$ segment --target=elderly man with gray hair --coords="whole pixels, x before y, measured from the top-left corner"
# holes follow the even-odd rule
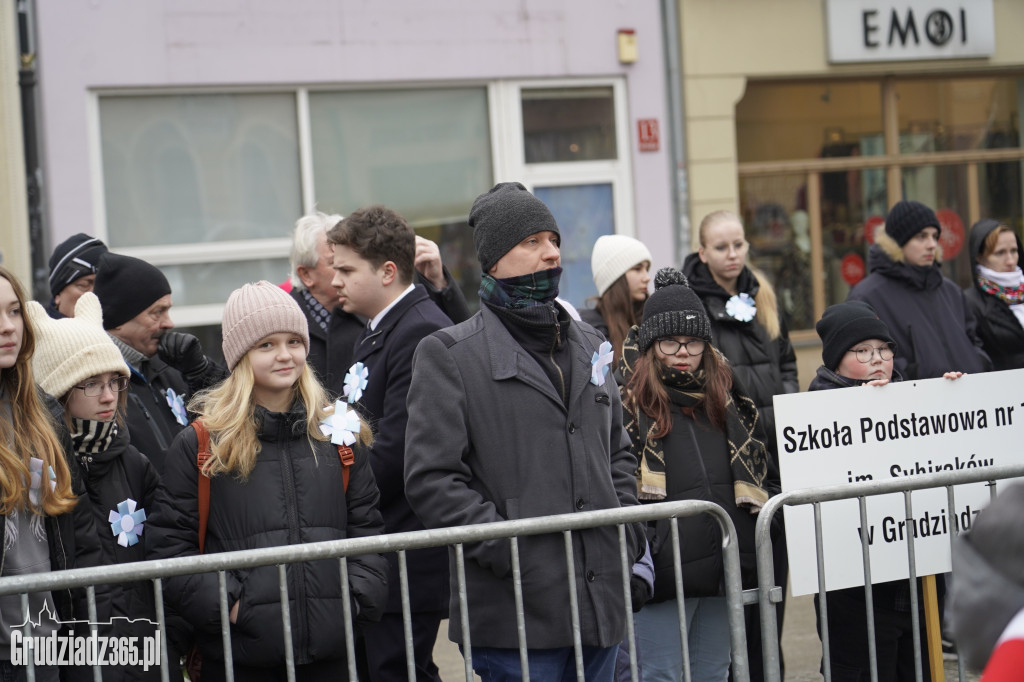
[[[333,397],[341,395],[346,372],[352,363],[355,342],[366,326],[367,320],[346,312],[338,304],[338,294],[331,283],[334,275],[332,267],[333,253],[326,240],[327,231],[342,221],[342,216],[317,212],[301,217],[295,224],[290,255],[291,275],[291,295],[299,304],[306,315],[309,326],[310,345],[307,360]],[[418,283],[423,284],[433,302],[455,323],[468,319],[470,314],[464,295],[442,263],[437,244],[417,235],[415,259]]]

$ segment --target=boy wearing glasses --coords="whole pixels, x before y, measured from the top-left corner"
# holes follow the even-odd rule
[[[815,326],[822,343],[822,363],[809,387],[810,391],[861,386],[881,386],[903,379],[893,366],[899,351],[886,324],[880,320],[871,306],[863,301],[849,300],[827,308]],[[914,680],[915,676],[909,580],[898,580],[873,585],[873,606],[876,650],[879,675],[891,670],[893,680]],[[865,593],[863,586],[827,591],[831,673],[833,681],[870,679]],[[928,657],[922,657],[923,679],[929,679]],[[964,374],[958,370],[943,373],[946,379],[957,379]],[[816,594],[814,599],[820,636],[820,613],[819,600]],[[922,651],[928,651],[922,630]],[[925,623],[922,605],[919,622]]]

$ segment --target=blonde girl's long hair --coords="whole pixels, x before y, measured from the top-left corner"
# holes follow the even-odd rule
[[[777,297],[773,287],[765,274],[749,263],[749,250],[746,266],[756,278],[759,288],[755,297],[756,313],[756,318],[771,340],[779,339],[782,332],[779,316]],[[719,222],[734,221],[742,226],[743,224],[738,215],[730,211],[721,210],[712,212],[703,218],[699,227],[699,237],[700,245],[706,248],[706,230]]]
[[[43,461],[43,472],[40,484],[40,504],[43,514],[54,516],[68,512],[76,505],[77,498],[72,489],[71,476],[63,448],[56,434],[57,425],[44,404],[41,395],[35,384],[31,361],[35,345],[35,334],[29,319],[24,313],[25,293],[17,278],[6,268],[0,267],[0,276],[11,284],[22,313],[23,330],[21,347],[13,367],[0,370],[0,383],[10,400],[11,420],[0,419],[0,514],[6,515],[29,506],[30,458],[35,457]],[[56,485],[51,491],[47,473],[52,468]]]
[[[255,418],[255,403],[252,396],[255,383],[252,367],[246,353],[228,376],[220,385],[196,394],[190,402],[189,409],[201,416],[210,435],[210,456],[202,471],[211,478],[220,474],[230,474],[245,482],[254,468],[261,449]],[[304,405],[307,419],[306,432],[311,449],[315,447],[315,442],[330,440],[320,429],[320,422],[328,417],[328,395],[307,364],[293,387],[293,401],[297,396]],[[373,440],[369,427],[362,421],[357,443],[367,445]]]

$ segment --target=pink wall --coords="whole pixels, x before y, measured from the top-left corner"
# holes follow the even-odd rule
[[[670,175],[659,4],[653,0],[525,0],[501,3],[475,0],[194,0],[94,0],[90,2],[37,2],[40,79],[44,130],[46,186],[53,243],[79,231],[94,231],[87,95],[92,88],[143,88],[295,85],[300,84],[404,83],[549,77],[626,75],[638,235],[657,254],[673,254]],[[637,152],[637,118],[657,118],[662,126],[661,152]],[[631,66],[617,63],[616,29],[632,27],[637,33],[640,60]]]

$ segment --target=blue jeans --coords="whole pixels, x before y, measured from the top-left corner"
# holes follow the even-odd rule
[[[474,672],[485,682],[520,682],[523,678],[518,649],[485,647],[472,647],[472,664]],[[527,649],[530,679],[540,682],[576,682],[575,656],[573,646],[553,649]],[[606,647],[582,646],[584,678],[587,682],[613,682],[616,656],[618,646]]]
[[[731,658],[731,647],[727,605],[725,597],[703,597],[684,599],[691,678],[695,682],[727,681]],[[643,663],[644,682],[678,682],[683,679],[683,663],[677,601],[673,599],[665,602],[645,605],[634,617],[638,642],[639,656]]]

